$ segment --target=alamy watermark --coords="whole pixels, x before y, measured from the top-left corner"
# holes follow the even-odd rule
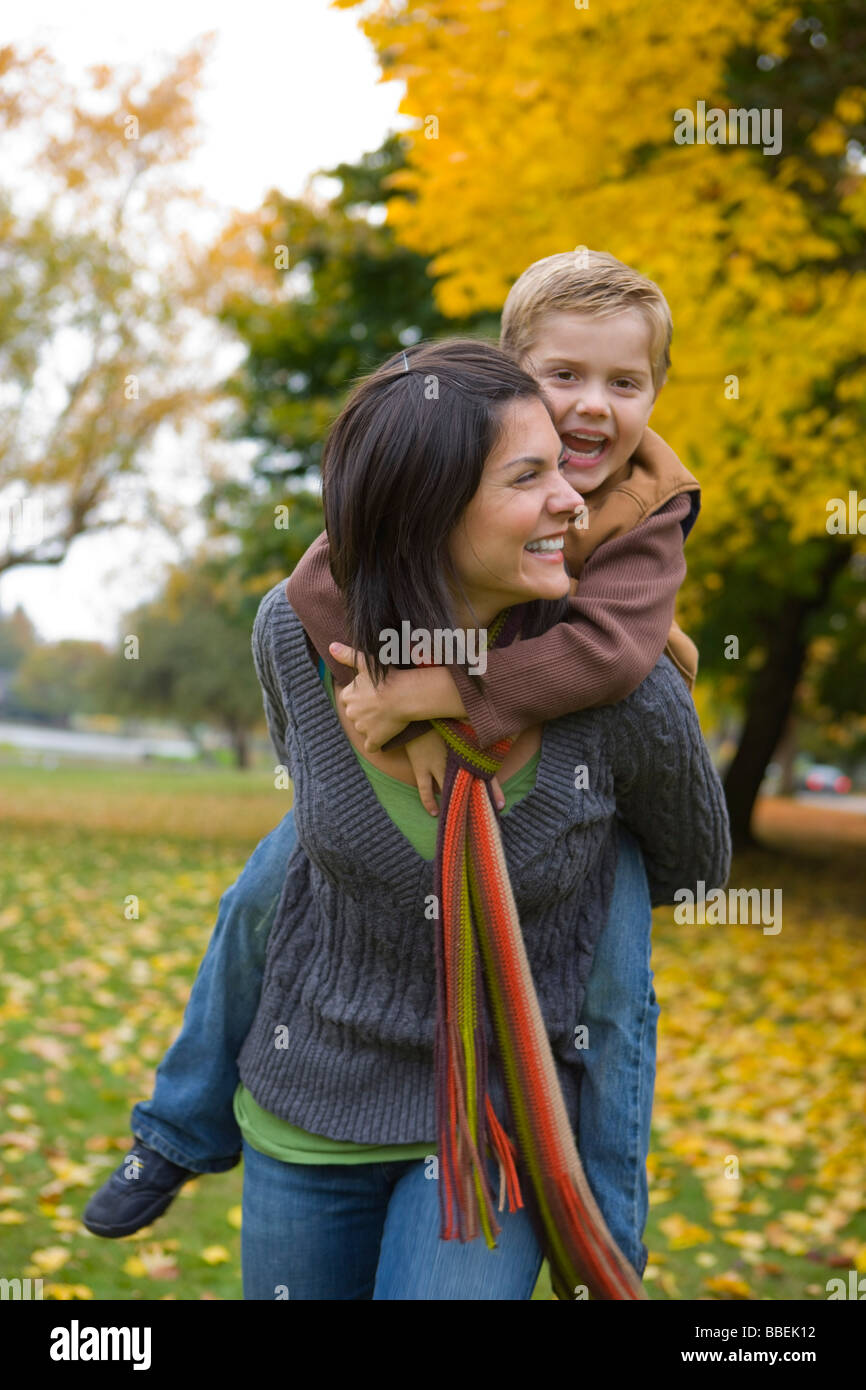
[[[152,1331],[150,1327],[127,1326],[111,1327],[80,1326],[78,1319],[73,1319],[69,1327],[59,1326],[52,1329],[49,1356],[53,1361],[123,1361],[132,1362],[134,1371],[149,1369],[151,1364],[151,1343]]]
[[[760,145],[764,155],[778,155],[782,147],[782,108],[732,108],[727,110],[715,107],[708,109],[705,101],[699,99],[695,112],[688,108],[678,108],[674,114],[674,141],[678,144],[703,144]]]
[[[866,1275],[861,1275],[855,1270],[849,1270],[847,1274],[847,1281],[841,1277],[832,1277],[826,1283],[825,1287],[829,1301],[838,1300],[846,1300],[862,1301],[866,1300]]]
[[[17,1278],[9,1279],[0,1277],[0,1300],[43,1300],[43,1279]]]
[[[698,880],[695,891],[687,888],[677,889],[674,894],[674,919],[677,924],[763,924],[763,935],[776,935],[782,930],[782,889],[713,889],[707,894],[705,881]]]
[[[396,628],[382,629],[379,634],[380,645],[379,656],[383,665],[408,666],[416,664],[425,665],[465,665],[470,674],[484,675],[487,668],[487,653],[486,649],[487,629],[414,629],[408,620],[403,620],[399,634]]]
[[[849,490],[847,499],[839,498],[829,499],[826,504],[827,515],[826,530],[828,534],[866,535],[866,497],[861,499],[855,490]]]
[[[45,538],[44,511],[42,498],[26,497],[0,504],[0,538],[16,538],[19,542],[31,546],[41,545]]]

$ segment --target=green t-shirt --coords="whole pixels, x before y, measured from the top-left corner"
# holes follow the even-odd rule
[[[393,1145],[363,1144],[348,1140],[338,1140],[305,1131],[261,1108],[241,1082],[234,1096],[234,1114],[244,1139],[256,1150],[286,1162],[319,1164],[336,1163],[353,1163],[415,1159],[436,1154],[437,1141]],[[383,772],[354,750],[382,807],[422,857],[431,862],[435,857],[438,822],[423,806],[417,788]],[[526,764],[501,784],[506,803],[503,816],[534,789],[540,754],[540,749]],[[320,659],[319,669],[331,702],[335,704],[332,673]]]

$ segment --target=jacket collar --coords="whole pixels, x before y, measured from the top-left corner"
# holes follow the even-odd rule
[[[658,434],[647,428],[636,453],[587,498],[589,522],[585,528],[570,527],[566,542],[566,560],[573,576],[578,576],[587,559],[602,543],[626,533],[659,510],[671,499],[683,492],[691,492],[693,500],[691,513],[684,525],[684,536],[692,527],[700,506],[700,483],[683,465],[675,453]]]

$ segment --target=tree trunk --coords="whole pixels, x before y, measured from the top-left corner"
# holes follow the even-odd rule
[[[248,768],[250,763],[248,732],[245,726],[230,724],[228,728],[231,744],[235,758],[235,764],[238,769],[244,770]]]
[[[755,801],[768,763],[772,758],[791,714],[796,687],[802,673],[807,647],[805,628],[808,617],[825,604],[837,574],[847,565],[851,547],[835,544],[816,575],[816,591],[810,597],[792,598],[784,606],[770,637],[765,664],[757,674],[750,690],[745,720],[737,752],[723,780],[734,846],[745,847],[755,843],[751,833],[751,820]]]

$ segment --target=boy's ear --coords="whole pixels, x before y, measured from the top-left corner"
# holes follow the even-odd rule
[[[666,383],[667,378],[665,377],[660,384],[657,389],[654,398],[654,405],[658,399],[660,394]]]

